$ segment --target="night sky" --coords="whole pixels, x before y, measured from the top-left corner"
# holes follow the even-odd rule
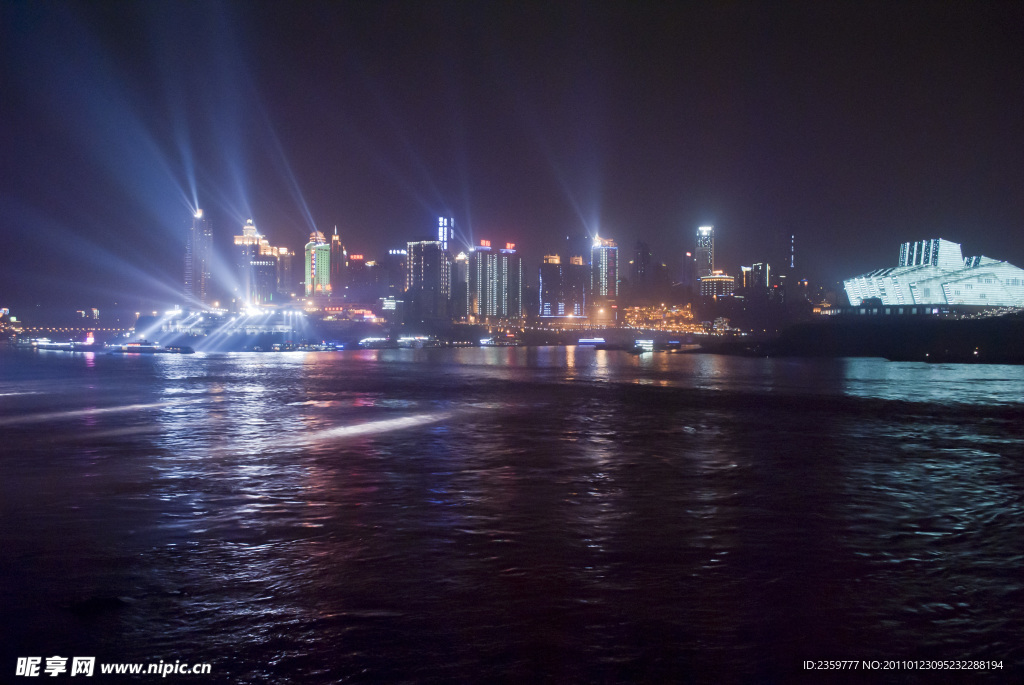
[[[0,307],[64,304],[73,309],[150,298],[157,304],[179,303],[186,231],[196,201],[208,213],[222,249],[250,216],[272,243],[300,250],[313,226],[329,234],[336,224],[349,250],[369,256],[434,233],[438,215],[454,216],[466,241],[516,242],[534,281],[541,255],[564,250],[566,236],[598,232],[619,242],[626,261],[640,238],[677,274],[698,224],[716,225],[716,265],[730,273],[753,261],[778,261],[783,236],[796,235],[797,275],[825,284],[896,262],[899,242],[939,236],[963,244],[965,254],[983,254],[1024,266],[1024,3],[638,3],[242,2],[0,3],[0,226]]]

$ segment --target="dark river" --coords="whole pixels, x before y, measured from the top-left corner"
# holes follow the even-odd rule
[[[2,615],[0,682],[389,683],[607,683],[1022,682],[1024,660],[1024,367],[905,364],[872,359],[788,360],[657,353],[637,357],[623,352],[553,347],[151,356],[0,352],[0,607]],[[808,673],[804,663],[827,660],[997,662],[1001,667],[937,674],[920,666],[884,672]],[[96,656],[96,676],[16,677],[17,659]],[[100,675],[100,663],[210,663],[209,675]]]

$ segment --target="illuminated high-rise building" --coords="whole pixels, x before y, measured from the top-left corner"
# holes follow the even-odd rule
[[[566,315],[579,316],[585,316],[587,301],[587,294],[589,287],[589,266],[584,261],[583,256],[570,256],[569,263],[563,271],[564,284],[565,308]]]
[[[618,258],[618,247],[613,239],[605,239],[595,236],[591,250],[591,291],[595,298],[614,298],[618,296],[619,277]]]
[[[250,263],[252,275],[251,288],[251,301],[255,304],[269,304],[279,299],[278,290],[278,248],[271,246],[265,238],[260,241],[258,254],[254,256]]]
[[[392,248],[387,253],[379,262],[383,271],[383,278],[386,285],[387,297],[399,298],[406,288],[406,270],[407,250]]]
[[[454,239],[454,231],[455,223],[453,218],[438,217],[438,241],[441,245],[441,249],[446,252],[449,250],[449,242]]]
[[[348,264],[348,256],[347,251],[339,236],[337,226],[335,226],[334,233],[331,237],[330,248],[330,291],[333,299],[345,300],[349,283]]]
[[[566,263],[559,255],[545,255],[541,264],[539,278],[539,304],[538,315],[542,317],[584,317],[589,287],[589,277],[588,268],[580,256],[571,257]]]
[[[750,279],[750,284],[748,287],[755,289],[759,289],[763,292],[770,288],[772,284],[771,266],[767,263],[754,263],[751,268]]]
[[[542,317],[562,316],[566,315],[563,269],[559,255],[544,255],[539,272],[539,304],[538,315]]]
[[[739,288],[746,290],[753,288],[753,276],[752,267],[746,266],[740,266],[740,276],[737,282]]]
[[[237,296],[241,308],[252,306],[257,303],[256,292],[256,279],[254,263],[259,261],[260,253],[260,245],[262,238],[259,234],[251,217],[243,226],[242,235],[234,235],[234,242],[235,264],[238,282]]]
[[[735,289],[735,278],[725,274],[720,271],[710,275],[701,277],[700,281],[701,293],[702,297],[725,297],[733,294]]]
[[[407,321],[410,323],[443,321],[448,319],[451,282],[451,267],[447,252],[443,248],[440,240],[408,241],[406,260],[406,289],[405,296]]]
[[[522,258],[515,248],[515,243],[506,243],[505,248],[500,249],[498,255],[498,270],[496,275],[498,282],[498,318],[517,320],[523,316],[523,271]]]
[[[212,228],[209,221],[204,217],[203,209],[197,209],[194,214],[186,245],[184,284],[184,294],[187,301],[191,304],[198,304],[203,307],[209,305],[211,300],[213,247]]]
[[[467,320],[470,313],[469,273],[470,265],[469,256],[465,252],[461,252],[453,258],[452,267],[451,312],[453,319],[462,321]]]
[[[316,298],[329,296],[331,289],[330,277],[331,273],[331,247],[326,241],[322,232],[316,230],[310,234],[309,241],[305,246],[305,260],[304,279],[306,296]]]
[[[294,291],[297,283],[294,279],[294,267],[293,263],[294,253],[286,247],[278,247],[277,272],[277,289],[282,301],[287,302]]]
[[[490,246],[490,241],[482,240],[480,245],[473,248],[468,255],[468,272],[469,314],[479,322],[503,319],[519,319],[522,315],[522,285],[523,281],[522,260],[513,243],[506,243],[505,248],[495,250]]]
[[[696,275],[698,279],[712,275],[714,271],[714,226],[702,226],[697,229],[696,246]]]
[[[234,235],[234,247],[236,271],[238,280],[238,303],[241,308],[287,300],[291,277],[291,254],[288,249],[271,246],[268,240],[258,232],[253,220],[249,219],[243,226],[242,235]]]

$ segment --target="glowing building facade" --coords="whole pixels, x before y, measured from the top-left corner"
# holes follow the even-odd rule
[[[187,302],[205,307],[209,305],[211,300],[213,243],[212,230],[210,223],[205,217],[202,209],[197,209],[194,214],[186,245],[184,280],[184,294]]]
[[[587,267],[580,256],[571,257],[567,264],[557,255],[545,255],[540,267],[539,280],[539,303],[538,316],[543,317],[584,317],[586,312],[587,292],[589,288]]]
[[[901,244],[898,266],[880,269],[844,281],[844,288],[851,304],[856,307],[869,298],[879,298],[884,305],[939,305],[1024,306],[1024,270],[1005,262],[982,256],[963,257],[960,245],[943,239],[930,239]]]
[[[317,230],[310,234],[309,241],[305,246],[305,266],[304,273],[305,293],[306,297],[324,297],[329,296],[331,289],[331,245],[327,243],[323,234]]]
[[[242,234],[234,236],[234,248],[236,269],[238,280],[238,297],[240,307],[246,307],[260,305],[286,300],[290,286],[288,282],[291,278],[291,254],[287,248],[273,247],[266,238],[259,234],[253,220],[249,219],[243,226]]]
[[[700,278],[700,294],[704,297],[725,297],[733,294],[735,290],[735,278],[721,272],[717,272]]]
[[[696,261],[696,277],[700,279],[706,276],[711,276],[714,272],[714,226],[702,226],[697,229],[695,261]]]
[[[461,252],[453,258],[452,267],[451,308],[451,316],[457,320],[464,321],[468,319],[470,313],[469,298],[469,257],[465,252]]]
[[[614,240],[601,238],[596,235],[591,250],[591,291],[595,298],[614,298],[618,296],[619,277],[618,260],[618,247]]]
[[[469,315],[477,321],[486,321],[504,319],[519,319],[522,315],[522,286],[523,280],[522,259],[512,243],[506,243],[505,249],[492,249],[489,241],[483,240],[479,246],[473,248],[468,256],[468,281]]]
[[[562,316],[566,315],[564,288],[563,267],[559,255],[544,255],[539,272],[539,304],[538,315],[542,317]]]
[[[242,235],[234,236],[236,267],[238,278],[238,297],[242,306],[246,307],[258,304],[257,285],[259,280],[257,272],[261,262],[260,255],[260,245],[263,239],[256,229],[252,219],[248,219],[242,228]]]
[[[442,251],[449,251],[449,242],[454,239],[454,231],[455,223],[453,218],[438,217],[438,242],[440,242]]]

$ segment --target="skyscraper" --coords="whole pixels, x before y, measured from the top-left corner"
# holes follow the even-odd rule
[[[455,223],[453,218],[438,217],[438,240],[440,243],[443,251],[447,252],[449,248],[449,241],[454,238],[454,227]]]
[[[234,236],[235,263],[238,282],[238,306],[242,308],[285,300],[290,289],[291,254],[287,249],[271,246],[268,240],[259,233],[251,218],[243,226],[242,235]]]
[[[339,235],[335,225],[334,233],[331,237],[330,248],[330,290],[332,298],[338,300],[345,300],[349,284],[348,263],[348,255]]]
[[[212,282],[212,228],[209,221],[205,219],[202,209],[196,209],[186,243],[184,283],[184,295],[189,304],[197,304],[204,308],[210,303]]]
[[[294,290],[296,285],[293,279],[293,259],[294,255],[292,251],[285,247],[278,247],[277,272],[277,291],[283,301],[287,302]]]
[[[591,290],[595,298],[615,298],[618,294],[618,247],[613,239],[605,239],[595,236],[591,250]]]
[[[331,291],[330,281],[331,269],[331,246],[327,243],[323,234],[319,231],[315,231],[310,234],[309,241],[305,247],[305,268],[304,273],[305,293],[306,297],[324,297],[329,295]]]
[[[465,252],[461,252],[453,259],[452,274],[451,301],[452,305],[451,312],[453,318],[462,321],[466,320],[470,314],[469,299],[469,257]]]
[[[586,311],[589,274],[589,265],[585,264],[582,256],[572,256],[563,272],[563,285],[565,301],[565,315],[584,316]]]
[[[522,315],[522,260],[513,243],[506,243],[505,249],[493,250],[489,241],[483,239],[480,245],[472,249],[469,255],[469,276],[468,280],[469,300],[469,313],[479,321],[503,319],[519,319]]]
[[[234,235],[235,257],[235,264],[238,281],[238,296],[240,309],[256,304],[255,288],[256,284],[256,279],[254,271],[254,262],[259,261],[261,236],[259,235],[252,219],[250,217],[243,226],[242,235]]]
[[[501,249],[498,255],[498,271],[496,276],[498,280],[498,314],[499,318],[518,320],[523,316],[523,273],[522,258],[517,251],[514,243],[506,243],[505,248]]]
[[[539,272],[539,304],[538,315],[544,317],[565,315],[565,299],[563,279],[563,269],[559,255],[544,255]]]
[[[759,289],[762,293],[772,286],[771,269],[769,263],[754,263],[751,268],[751,282],[748,287]]]
[[[411,323],[424,322],[435,322],[447,320],[451,282],[450,264],[447,253],[439,240],[408,241],[406,260],[406,290],[405,295],[407,320]]]
[[[714,272],[714,226],[702,226],[697,229],[696,248],[696,275],[698,279],[703,277],[712,275]]]
[[[630,265],[630,293],[634,299],[634,304],[651,295],[653,289],[654,273],[652,266],[652,253],[647,243],[637,240],[634,246],[634,255]]]

